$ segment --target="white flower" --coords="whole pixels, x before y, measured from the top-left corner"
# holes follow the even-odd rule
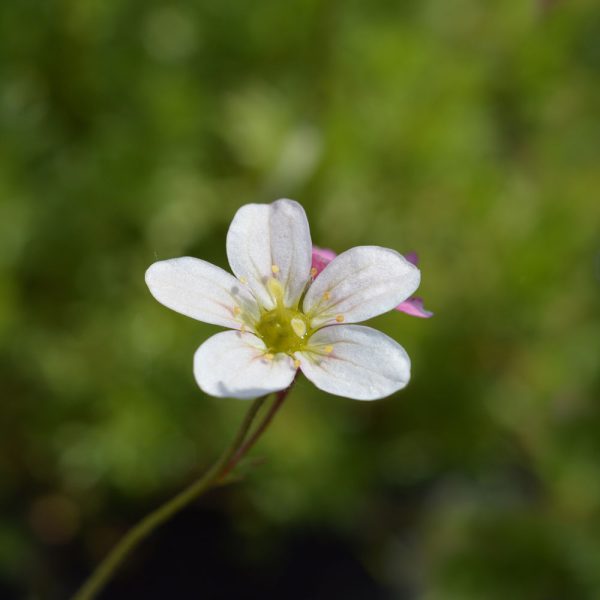
[[[194,355],[194,375],[201,389],[212,396],[250,398],[284,389],[291,384],[298,369],[320,389],[333,394],[361,400],[380,399],[406,386],[410,378],[410,360],[404,349],[392,339],[377,330],[354,324],[394,309],[417,289],[420,279],[420,270],[393,250],[375,246],[354,247],[333,259],[317,277],[311,266],[312,246],[308,222],[303,208],[295,201],[285,199],[269,204],[251,204],[240,207],[232,222],[227,237],[227,255],[234,276],[218,267],[199,259],[186,257],[156,262],[146,271],[146,282],[153,296],[167,307],[198,320],[232,329],[215,335],[202,344]]]

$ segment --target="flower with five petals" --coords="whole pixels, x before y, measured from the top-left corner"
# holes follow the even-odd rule
[[[221,268],[196,258],[184,257],[156,262],[146,271],[146,282],[153,296],[164,305],[191,318],[231,329],[212,336],[197,349],[194,358],[194,374],[200,388],[208,394],[221,397],[251,398],[288,388],[299,369],[320,389],[333,394],[360,400],[372,400],[385,397],[406,386],[410,378],[410,361],[404,349],[388,336],[372,328],[356,324],[391,310],[409,298],[420,283],[420,270],[396,251],[376,246],[355,247],[330,259],[320,272],[312,263],[312,245],[308,222],[303,208],[295,201],[285,199],[269,204],[249,204],[241,207],[234,217],[227,235],[227,256],[235,277]]]

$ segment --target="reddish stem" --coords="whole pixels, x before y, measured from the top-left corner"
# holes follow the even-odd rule
[[[240,461],[251,449],[260,438],[269,425],[276,414],[281,407],[283,403],[295,383],[293,381],[290,386],[284,390],[279,391],[264,418],[254,431],[238,449],[230,460],[220,473],[219,481],[221,481],[235,468]]]

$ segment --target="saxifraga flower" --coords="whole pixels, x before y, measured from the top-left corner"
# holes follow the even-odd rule
[[[359,400],[372,400],[385,397],[405,387],[410,379],[410,360],[404,349],[388,336],[372,328],[355,324],[392,310],[408,299],[420,284],[420,270],[396,251],[376,246],[358,246],[329,259],[321,271],[312,265],[312,244],[307,218],[301,204],[283,198],[271,204],[247,204],[238,210],[229,228],[226,245],[228,260],[235,277],[217,266],[196,258],[184,257],[156,262],[146,271],[146,282],[153,296],[165,306],[197,320],[231,329],[214,335],[200,346],[194,355],[194,374],[200,388],[208,394],[220,397],[250,398],[285,389],[292,383],[298,369],[320,389],[333,394]]]

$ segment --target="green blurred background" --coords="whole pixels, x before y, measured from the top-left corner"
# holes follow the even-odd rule
[[[302,379],[253,456],[263,462],[246,467],[243,481],[214,492],[154,536],[133,558],[107,594],[106,598],[383,598],[439,600],[600,598],[600,166],[600,6],[593,0],[479,2],[468,0],[234,2],[181,0],[3,0],[0,11],[0,598],[65,598],[127,527],[188,482],[215,458],[234,433],[248,404],[205,397],[192,379],[192,354],[216,329],[175,314],[154,301],[142,281],[145,270],[154,260],[190,254],[226,267],[225,234],[234,213],[241,204],[293,197],[306,207],[315,243],[339,251],[364,243],[420,252],[423,278],[419,293],[436,316],[427,321],[392,312],[374,323],[405,346],[413,361],[413,380],[406,390],[381,402],[363,403],[327,396]]]

